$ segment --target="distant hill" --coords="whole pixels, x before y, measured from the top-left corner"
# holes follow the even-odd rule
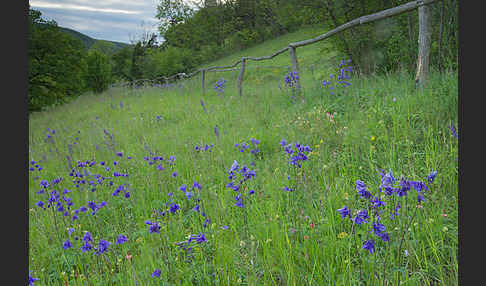
[[[96,39],[90,37],[82,33],[69,28],[58,26],[61,32],[71,35],[71,36],[80,40],[88,50],[96,47],[106,53],[111,54],[123,48],[132,45],[130,44],[120,42],[104,40]],[[45,24],[39,24],[42,26]]]
[[[130,44],[119,42],[104,40],[95,39],[88,36],[82,33],[69,28],[61,27],[59,26],[60,30],[72,36],[81,40],[87,49],[89,49],[98,42],[106,42],[111,43],[115,46],[113,47],[115,52],[120,49],[127,46],[130,46]]]

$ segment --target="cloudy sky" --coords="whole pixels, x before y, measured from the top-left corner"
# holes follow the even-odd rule
[[[55,20],[59,26],[73,29],[93,38],[128,43],[134,40],[138,40],[142,34],[149,32],[157,32],[157,25],[158,21],[155,17],[158,0],[29,0],[31,8],[38,10],[42,13],[42,17],[49,20]]]

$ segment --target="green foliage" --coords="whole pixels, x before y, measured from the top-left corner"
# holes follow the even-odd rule
[[[182,0],[160,0],[157,7],[157,11],[156,18],[162,22],[159,26],[160,34],[164,35],[168,27],[175,25],[182,22],[187,19],[193,14],[194,10]]]
[[[112,77],[111,74],[112,70],[110,62],[108,56],[96,50],[91,50],[88,54],[87,59],[88,71],[86,75],[86,79],[88,86],[92,91],[96,93],[100,93],[106,90],[111,82]]]
[[[169,47],[163,50],[161,49],[151,49],[147,50],[143,67],[144,74],[144,78],[156,78],[162,76],[168,77],[177,73],[186,72],[195,66],[195,62],[191,62],[191,51],[186,49],[182,49],[173,47]]]
[[[40,11],[30,10],[29,15],[28,56],[29,60],[28,89],[28,94],[29,112],[41,110],[45,106],[66,102],[69,98],[77,96],[85,90],[85,84],[83,80],[83,75],[86,71],[85,52],[82,42],[60,31],[57,25],[54,21],[48,22],[42,19]]]
[[[104,40],[98,40],[88,49],[91,50],[95,50],[106,55],[110,57],[115,53],[117,49],[116,45],[112,42]]]
[[[323,32],[334,28],[359,17],[374,13],[406,3],[408,0],[392,1],[374,0],[370,1],[320,0],[263,0],[247,1],[239,0],[222,2],[217,5],[208,5],[195,10],[178,0],[165,0],[160,2],[158,7],[160,24],[159,29],[164,40],[163,47],[170,46],[192,50],[191,61],[200,61],[204,63],[250,47],[256,44],[286,33],[295,31],[307,25],[315,25],[323,28]],[[357,70],[365,74],[380,73],[402,69],[410,71],[414,70],[417,56],[418,14],[415,10],[387,19],[354,27],[328,39],[341,55],[352,59]],[[431,11],[432,42],[431,51],[431,65],[446,69],[456,69],[458,41],[457,0],[444,0],[444,16],[442,12],[442,1],[430,5]],[[443,15],[442,32],[440,21]],[[439,60],[439,45],[441,50]]]
[[[113,79],[118,80],[131,80],[131,67],[132,63],[133,51],[134,50],[131,46],[127,46],[114,53],[111,58],[112,62],[112,73]]]
[[[335,37],[331,37],[330,41],[337,47],[340,53],[351,58],[360,72],[367,74],[376,72],[380,73],[402,69],[414,71],[418,50],[417,40],[418,36],[418,11],[414,10],[394,17],[352,28]],[[325,7],[326,12],[329,17],[325,23],[330,28],[334,28],[356,18],[374,13],[410,2],[405,0],[397,1],[377,1],[368,1],[363,5],[357,1],[335,1]],[[456,0],[444,0],[445,9],[441,44],[441,67],[447,69],[457,69],[457,64],[458,32],[457,19],[458,9]],[[430,5],[431,48],[430,53],[431,65],[437,67],[439,60],[438,44],[440,36],[441,1]]]

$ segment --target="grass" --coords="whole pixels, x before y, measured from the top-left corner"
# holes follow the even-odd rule
[[[302,70],[303,95],[292,100],[293,91],[284,87],[282,74],[263,79],[264,72],[248,71],[242,97],[238,97],[231,73],[215,74],[210,81],[224,75],[227,80],[224,97],[208,87],[206,96],[202,97],[198,79],[190,80],[170,89],[147,88],[134,90],[114,88],[101,95],[85,95],[68,104],[32,115],[29,120],[29,159],[35,161],[44,169],[29,171],[29,268],[38,280],[35,285],[63,285],[65,280],[71,285],[358,285],[395,284],[399,281],[404,285],[458,285],[457,236],[457,141],[449,129],[451,122],[457,122],[457,72],[432,73],[425,90],[414,90],[412,74],[400,73],[351,79],[352,85],[343,89],[339,95],[332,95],[319,83],[336,69],[337,59],[328,59],[328,65]],[[400,216],[393,221],[383,214],[383,221],[390,235],[389,243],[376,239],[375,252],[371,254],[361,248],[371,223],[353,227],[350,221],[342,219],[338,211],[344,204],[354,211],[367,206],[355,189],[355,180],[362,180],[373,194],[377,194],[381,179],[376,169],[393,170],[394,177],[426,182],[425,177],[433,170],[439,171],[420,209],[416,209],[416,192],[412,189],[407,197],[391,197],[387,210],[400,200],[402,207]],[[63,181],[47,189],[60,191],[61,202],[65,188],[73,192],[65,194],[74,202],[66,217],[54,205],[44,210],[35,205],[41,199],[47,205],[48,193],[38,194],[41,179],[51,182],[61,176]],[[243,183],[241,191],[244,208],[234,206],[236,193],[227,187],[229,170],[234,160],[255,170],[255,177]],[[280,143],[281,139],[310,146],[311,152],[300,168],[291,167]],[[93,235],[95,249],[100,238],[111,242],[108,252],[98,255],[80,250],[85,230]],[[187,254],[175,244],[203,232],[207,241],[193,244],[193,251]],[[234,143],[249,142],[251,137],[260,140],[258,156],[237,150]],[[93,215],[90,210],[79,213],[79,219],[72,222],[73,210],[88,205],[88,201],[108,203]],[[201,184],[202,190],[194,189],[190,199],[178,188],[183,184],[191,187],[195,180]],[[161,222],[160,234],[150,234],[146,220]],[[130,193],[130,198],[111,195],[122,183]],[[210,151],[194,151],[194,145],[214,144]],[[114,242],[120,233],[128,237],[128,242],[118,245]],[[79,161],[93,160],[97,163],[89,167],[77,167]],[[176,213],[170,213],[168,202],[177,203],[181,208]],[[164,157],[152,165],[144,157]],[[83,178],[69,176],[71,165]],[[63,242],[69,238],[74,247],[64,250]],[[113,177],[113,171],[126,173],[129,177]],[[154,210],[165,211],[164,217],[155,217]],[[155,269],[161,269],[160,277],[151,277]],[[284,192],[283,186],[292,186],[296,191]],[[78,188],[72,179],[85,180]],[[96,185],[96,174],[106,178]],[[168,156],[175,156],[175,162],[169,165]],[[55,131],[47,141],[48,128]],[[197,203],[201,207],[199,212],[192,210]],[[251,51],[266,51],[264,46]],[[399,253],[400,240],[406,234]],[[165,169],[161,171],[156,168],[160,163]],[[75,229],[70,236],[67,228]],[[334,114],[333,121],[326,113]],[[401,254],[406,249],[410,256]]]

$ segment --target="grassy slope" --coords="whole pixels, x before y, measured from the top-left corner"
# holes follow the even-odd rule
[[[239,51],[215,61],[201,66],[200,68],[215,66],[223,66],[233,64],[244,56],[258,57],[270,55],[291,43],[315,37],[326,32],[323,28],[316,26],[304,28],[295,32],[284,35],[266,42],[241,51]],[[307,72],[316,80],[322,81],[328,74],[330,67],[335,67],[338,61],[336,52],[332,50],[328,42],[322,41],[315,44],[298,48],[297,53],[300,68],[303,77]],[[254,83],[259,84],[265,81],[283,79],[284,75],[288,73],[291,66],[289,53],[285,52],[269,60],[254,62],[256,61],[248,61],[244,78],[245,81],[255,81]],[[223,78],[228,81],[227,85],[236,86],[236,79],[238,75],[240,66],[238,65],[235,72],[212,72],[207,75],[211,87],[216,82],[218,78]]]
[[[170,284],[197,285],[235,285],[242,281],[252,285],[355,285],[359,279],[373,286],[383,271],[383,258],[387,256],[387,279],[396,281],[397,248],[401,231],[405,226],[394,221],[385,220],[391,239],[390,246],[378,240],[374,257],[361,249],[361,239],[350,236],[339,238],[342,231],[351,234],[350,223],[344,223],[336,211],[345,204],[353,210],[362,207],[355,190],[355,181],[361,179],[374,194],[379,184],[376,168],[392,169],[395,175],[421,181],[431,170],[438,170],[438,176],[427,196],[423,211],[419,212],[404,245],[411,255],[405,261],[409,276],[400,278],[406,285],[457,284],[457,140],[450,134],[449,123],[457,120],[457,73],[432,74],[429,86],[422,92],[414,91],[412,76],[398,73],[384,77],[355,78],[341,96],[332,96],[322,88],[320,81],[328,76],[337,60],[320,54],[317,48],[297,50],[302,68],[327,59],[330,64],[304,70],[301,77],[306,100],[290,101],[291,91],[284,88],[279,80],[287,70],[247,70],[243,99],[236,95],[235,73],[217,73],[208,80],[213,82],[221,76],[228,80],[224,98],[211,89],[202,97],[198,78],[182,83],[181,87],[168,90],[152,89],[135,90],[113,89],[99,96],[86,95],[68,104],[31,116],[29,124],[29,159],[39,161],[44,170],[31,172],[29,197],[30,213],[30,270],[44,283],[68,279],[71,285],[83,285],[86,278],[85,264],[90,263],[89,279],[95,285],[107,285],[107,280],[117,285],[134,285],[136,279],[144,285],[152,285],[151,273],[156,267],[162,270],[161,280]],[[36,174],[42,179],[66,178],[58,189],[68,188],[77,209],[91,200],[109,202],[95,218],[86,213],[75,223],[58,215],[54,225],[52,214],[36,207],[34,202],[47,197],[34,193],[39,190]],[[127,182],[131,193],[130,199],[110,196],[114,189],[105,184],[92,193],[87,187],[76,188],[69,177],[67,154],[76,160],[117,161],[116,171],[130,173],[129,177],[114,178],[115,186]],[[117,267],[80,251],[80,242],[66,252],[61,248],[69,226],[75,228],[75,234],[82,236],[84,230],[92,232],[96,243],[100,237],[113,242],[119,234],[128,235],[129,243],[113,246],[107,256]],[[256,177],[248,185],[244,195],[246,208],[233,207],[235,192],[227,188],[227,172],[234,159],[243,164],[255,163]],[[230,64],[243,55],[255,56],[266,55],[291,42],[314,36],[322,32],[309,29],[282,37],[218,61],[210,65]],[[301,170],[292,171],[278,142],[282,139],[310,145],[312,154]],[[174,193],[173,200],[181,205],[180,213],[164,217],[161,235],[149,234],[144,220],[156,220],[151,209],[165,209],[169,191]],[[208,241],[195,248],[193,262],[185,263],[173,243],[204,231]],[[195,180],[202,184],[203,190],[195,195],[211,222],[207,228],[203,227],[204,218],[191,210],[195,203],[194,198],[188,201],[178,188],[183,184],[191,185]],[[258,138],[263,159],[255,159],[249,154],[236,151],[233,145],[252,138]],[[155,155],[177,157],[175,166],[162,161],[165,171],[159,171],[142,158]],[[213,143],[212,152],[195,153],[193,146]],[[56,129],[53,142],[45,142],[47,128]],[[88,170],[92,173],[110,175],[98,164]],[[275,65],[287,65],[288,54],[275,58]],[[295,185],[296,191],[291,193],[281,191],[284,185]],[[414,210],[415,191],[411,190],[408,203]],[[128,250],[134,257],[131,263],[125,257]],[[257,191],[252,197],[246,193],[251,187]],[[336,112],[333,122],[325,115]],[[175,178],[170,175],[175,169],[180,174]],[[71,272],[85,274],[75,279]],[[222,230],[221,225],[229,225],[229,230]],[[214,135],[216,125],[221,136]],[[123,159],[114,154],[123,151]]]

